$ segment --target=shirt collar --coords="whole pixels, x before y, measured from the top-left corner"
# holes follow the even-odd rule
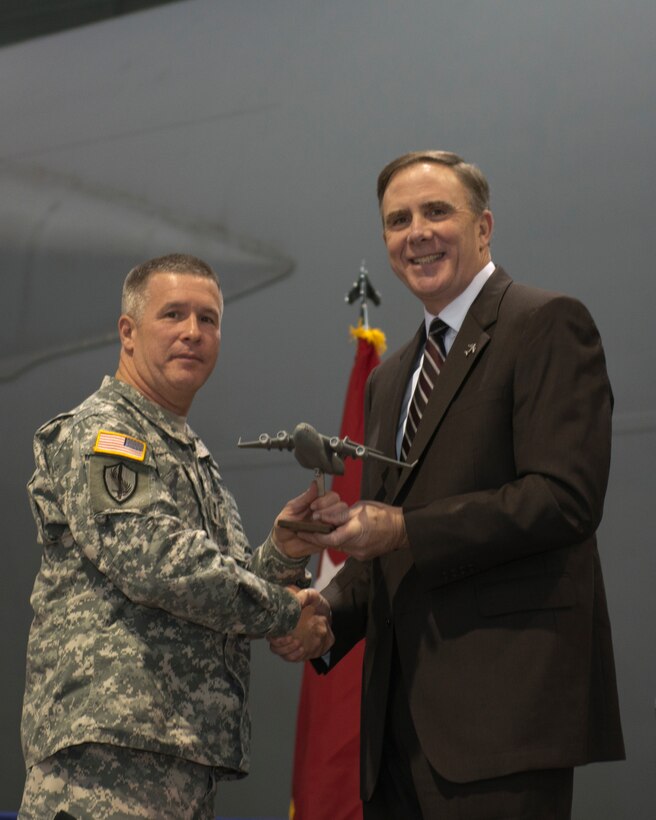
[[[172,437],[184,443],[188,443],[195,438],[184,417],[176,415],[148,399],[138,390],[130,384],[110,376],[105,376],[101,385],[101,389],[110,393],[117,393],[134,406],[151,422]]]
[[[454,332],[454,336],[459,331],[469,309],[483,287],[496,268],[491,260],[482,270],[478,272],[464,291],[444,308],[438,315]],[[426,332],[427,334],[431,323],[436,316],[424,310]]]

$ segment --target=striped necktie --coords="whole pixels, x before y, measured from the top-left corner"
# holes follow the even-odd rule
[[[428,336],[425,345],[423,362],[417,383],[411,400],[404,434],[401,446],[401,459],[406,461],[413,440],[432,391],[445,361],[444,344],[444,335],[449,326],[437,317],[431,323]]]

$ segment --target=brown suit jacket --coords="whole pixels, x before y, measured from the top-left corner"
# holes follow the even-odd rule
[[[363,675],[361,742],[362,796],[367,800],[374,787],[380,760],[394,635],[416,733],[429,762],[443,777],[460,783],[538,768],[565,767],[624,756],[609,621],[595,535],[601,517],[610,461],[612,396],[599,335],[587,310],[574,299],[514,283],[502,269],[496,269],[472,305],[450,351],[408,456],[417,466],[403,471],[374,462],[364,462],[363,497],[403,507],[410,547],[368,562],[349,560],[324,592],[332,605],[336,642],[331,655],[331,668],[362,636],[367,636]],[[403,395],[424,338],[423,326],[412,341],[371,373],[366,396],[366,444],[394,457],[396,432]]]

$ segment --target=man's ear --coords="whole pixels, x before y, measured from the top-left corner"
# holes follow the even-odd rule
[[[123,313],[118,320],[118,329],[121,346],[126,352],[132,352],[134,348],[134,335],[136,331],[136,324],[133,318]]]
[[[492,212],[486,209],[481,214],[479,222],[479,240],[481,241],[482,247],[486,247],[490,245],[494,224],[494,220]]]

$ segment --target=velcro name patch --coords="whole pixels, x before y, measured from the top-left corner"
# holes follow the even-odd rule
[[[99,430],[95,444],[93,448],[94,452],[121,456],[138,461],[144,461],[147,446],[145,442],[121,433],[103,430]]]

